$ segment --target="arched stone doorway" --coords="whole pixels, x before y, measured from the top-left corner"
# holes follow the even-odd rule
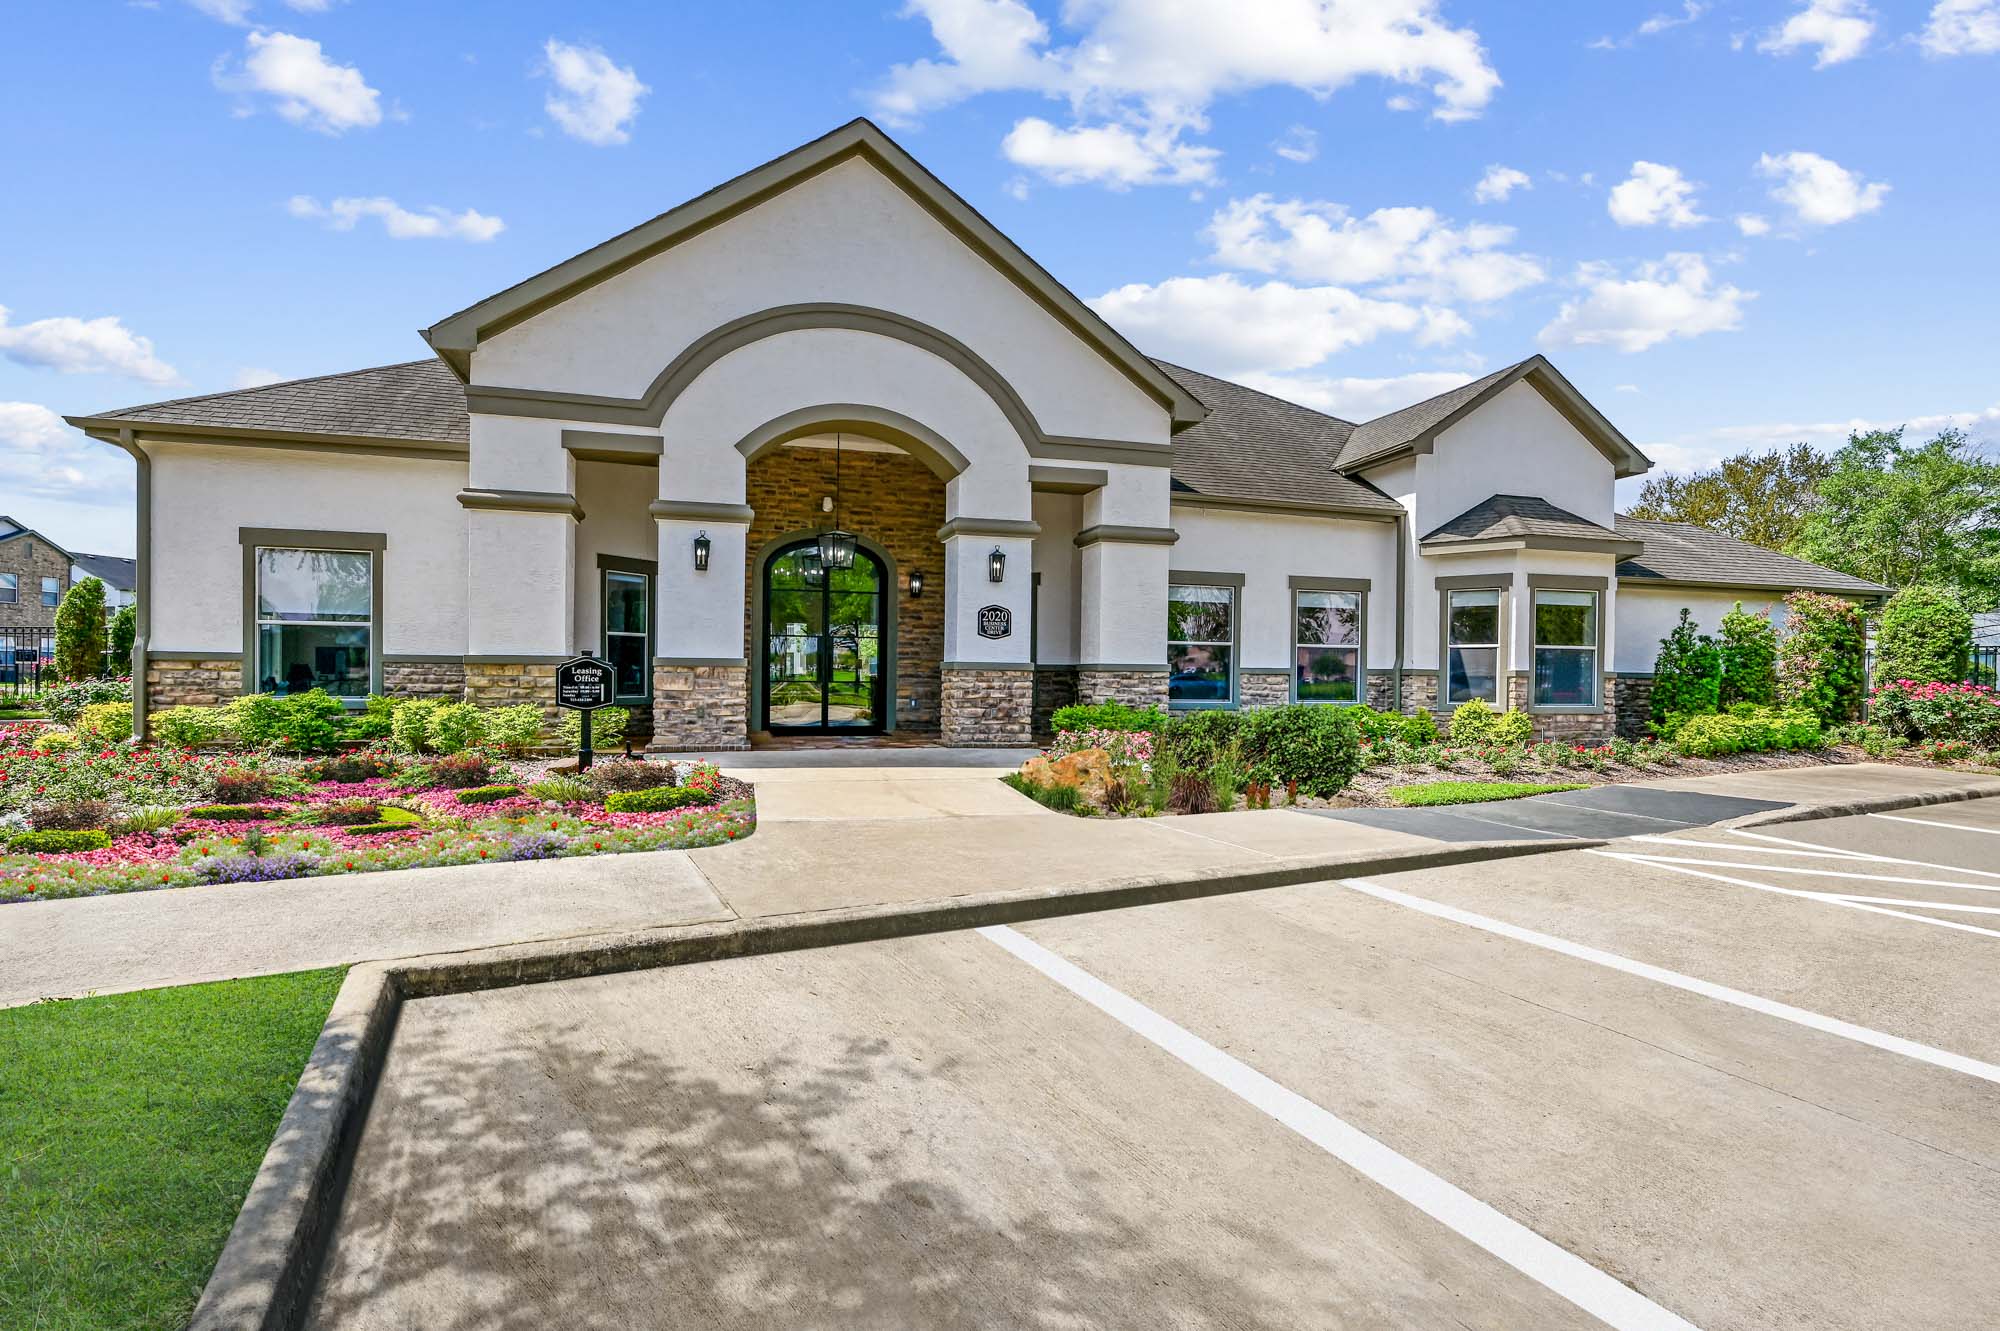
[[[758,678],[762,686],[757,727],[774,735],[883,733],[893,719],[895,691],[895,588],[889,559],[864,547],[856,549],[853,565],[845,569],[818,567],[816,535],[779,545],[764,558],[760,584],[762,615],[756,641]]]

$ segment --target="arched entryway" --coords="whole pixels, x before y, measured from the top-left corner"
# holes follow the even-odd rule
[[[775,735],[883,733],[892,723],[894,700],[894,573],[885,555],[865,541],[856,551],[852,568],[812,571],[805,554],[816,549],[817,535],[783,542],[769,552],[759,573],[758,675],[760,708],[756,726]]]

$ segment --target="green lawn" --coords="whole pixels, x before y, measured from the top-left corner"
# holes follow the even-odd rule
[[[53,1331],[176,1331],[185,1325],[261,1161],[345,973],[334,969],[0,1009],[0,1327]]]
[[[1519,782],[1452,781],[1448,780],[1391,787],[1384,793],[1396,804],[1408,806],[1429,806],[1501,800],[1588,788],[1579,784],[1543,784]]]

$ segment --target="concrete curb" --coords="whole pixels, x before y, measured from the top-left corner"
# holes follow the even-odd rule
[[[1376,875],[1601,846],[1603,840],[1575,840],[1465,843],[1406,853],[1282,858],[1253,870],[1199,877],[1133,876],[1046,892],[1005,892],[715,924],[678,926],[355,965],[349,972],[189,1325],[189,1331],[289,1331],[301,1325],[310,1304],[353,1156],[404,1000],[962,929],[1287,886],[1339,876]]]
[[[1723,825],[1747,829],[1762,826],[1879,813],[2000,796],[2000,780],[1989,779],[1979,785],[1969,785],[1959,788],[1858,799],[1844,802],[1806,805],[1755,815]]]

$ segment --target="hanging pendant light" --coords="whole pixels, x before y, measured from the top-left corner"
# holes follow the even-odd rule
[[[818,539],[818,557],[823,569],[844,570],[853,568],[857,543],[856,535],[840,528],[841,469],[841,435],[836,432],[836,484],[834,496],[834,527],[821,533]]]
[[[825,580],[825,569],[819,549],[815,546],[808,546],[799,552],[798,561],[801,574],[806,585],[815,588],[822,586]]]

